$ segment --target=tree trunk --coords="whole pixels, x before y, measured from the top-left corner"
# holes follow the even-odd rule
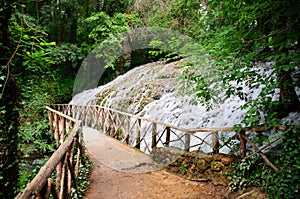
[[[58,21],[57,25],[58,23],[57,36],[57,43],[58,45],[62,43],[62,18],[61,14],[62,12],[60,2],[60,0],[57,0],[57,5],[56,5],[58,9],[57,18],[58,16]]]
[[[276,60],[277,70],[277,80],[279,84],[280,92],[280,107],[279,117],[283,117],[287,116],[290,112],[299,112],[300,110],[300,102],[295,90],[295,85],[292,79],[291,74],[291,70],[285,71],[283,67],[286,65],[290,64],[291,60],[287,57],[289,56],[289,51],[288,47],[281,47],[284,43],[284,46],[289,46],[287,45],[288,40],[289,32],[287,31],[289,22],[287,17],[284,14],[279,20],[277,23],[277,29],[283,31],[277,37],[277,42],[278,42],[277,46],[274,46],[275,52],[276,54],[280,55],[277,61]]]
[[[0,43],[3,45],[0,45],[0,51],[3,57],[0,61],[0,66],[3,68],[0,72],[0,77],[4,77],[0,79],[0,198],[5,198],[7,199],[14,198],[14,191],[16,187],[18,180],[17,146],[18,142],[18,112],[16,108],[18,101],[18,95],[16,81],[10,74],[11,69],[8,63],[11,52],[10,50],[8,25],[11,17],[12,5],[15,1],[0,1],[0,7],[5,9],[0,11]]]
[[[0,174],[3,178],[0,181],[0,198],[14,198],[14,190],[16,187],[18,180],[18,159],[17,155],[18,137],[18,112],[16,108],[18,101],[18,96],[16,82],[14,78],[9,76],[7,81],[5,87],[2,97],[0,100],[0,108],[1,110],[0,117],[0,165],[1,169]],[[3,80],[0,82],[3,86]]]
[[[300,110],[300,104],[299,99],[295,91],[295,89],[293,85],[293,81],[292,79],[289,71],[280,71],[278,75],[278,80],[280,88],[280,112],[279,116],[281,117],[285,117],[286,116],[291,112],[299,112]]]

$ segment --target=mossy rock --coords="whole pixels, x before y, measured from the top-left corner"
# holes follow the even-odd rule
[[[219,171],[223,170],[224,166],[225,165],[221,162],[217,161],[212,161],[210,165],[210,166],[213,171]]]
[[[201,172],[205,172],[205,171],[208,167],[209,166],[207,162],[203,159],[199,159],[201,160],[197,161],[197,170]]]
[[[221,171],[222,172],[214,172],[214,173],[211,180],[212,183],[217,186],[217,185],[228,186],[229,182],[229,180],[227,176]]]

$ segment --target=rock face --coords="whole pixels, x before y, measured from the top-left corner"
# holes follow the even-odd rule
[[[240,110],[239,107],[245,104],[245,101],[235,96],[233,96],[219,103],[215,103],[213,109],[209,110],[200,104],[194,104],[191,97],[180,95],[178,91],[177,79],[184,65],[184,59],[170,63],[156,62],[147,64],[137,67],[118,77],[110,83],[91,90],[84,91],[74,96],[70,103],[83,105],[88,104],[97,104],[133,114],[135,114],[184,128],[193,128],[204,127],[208,128],[221,127],[231,127],[242,121],[247,110]],[[249,89],[246,85],[243,89],[248,99],[255,99],[262,88],[254,89]],[[292,120],[296,123],[300,123],[299,113],[292,113],[289,118],[282,121]],[[297,86],[296,91],[300,99],[300,88]],[[271,68],[266,62],[266,66],[259,68]],[[278,92],[273,98],[278,98]],[[219,96],[221,99],[225,96]]]
[[[142,115],[142,111],[146,105],[160,99],[165,94],[173,92],[175,89],[176,79],[180,70],[180,62],[169,64],[165,64],[158,62],[145,65],[142,67],[135,68],[124,75],[119,77],[115,80],[109,84],[105,86],[97,95],[96,102],[97,104],[109,107],[129,113]]]
[[[103,86],[93,89],[85,91],[73,97],[71,104],[96,104],[101,105],[125,112],[141,116],[183,128],[214,127],[221,127],[232,126],[242,120],[244,111],[236,109],[245,102],[237,98],[232,98],[225,101],[224,104],[216,104],[215,109],[208,111],[203,105],[191,103],[193,99],[188,96],[184,96],[179,93],[177,78],[181,71],[181,66],[184,61],[180,60],[172,63],[165,64],[161,62],[150,63],[142,66],[137,67],[120,76],[113,81]],[[211,149],[205,148],[201,148],[202,151],[211,152]],[[206,134],[196,135],[204,138]],[[227,132],[226,136],[231,136]]]
[[[219,185],[228,186],[230,177],[227,175],[233,171],[233,163],[235,163],[237,159],[233,156],[224,154],[202,154],[197,151],[191,152],[182,152],[181,156],[176,160],[173,159],[180,153],[176,150],[171,149],[167,148],[157,148],[152,151],[151,155],[155,162],[162,163],[170,162],[171,163],[167,166],[167,170],[171,172],[185,177],[190,180],[199,181],[211,181],[215,185]],[[175,160],[173,162],[169,161]],[[169,150],[169,152],[166,151]]]
[[[188,96],[180,95],[177,83],[177,78],[181,71],[181,65],[184,65],[184,60],[180,60],[175,62],[165,64],[161,62],[150,63],[137,67],[118,77],[110,83],[97,88],[85,91],[73,97],[70,103],[82,105],[87,104],[97,104],[125,112],[149,118],[153,120],[170,124],[174,126],[190,129],[200,128],[203,127],[208,128],[231,127],[240,123],[244,118],[247,109],[242,110],[238,108],[246,102],[235,95],[219,103],[214,104],[213,109],[209,110],[200,104],[194,104],[192,98]],[[246,86],[244,89],[248,99],[255,99],[262,88],[249,90]],[[219,139],[226,139],[232,136],[235,132],[219,132]],[[200,150],[207,153],[212,152],[212,148],[202,145],[198,149],[194,148],[190,150]],[[300,117],[298,112],[290,116],[295,123],[300,123]],[[204,139],[208,134],[198,132],[194,135]],[[230,149],[224,147],[219,151],[223,153],[229,153]],[[300,90],[297,89],[298,94],[300,97]],[[287,118],[285,121],[292,120]],[[193,144],[193,139],[190,143]]]

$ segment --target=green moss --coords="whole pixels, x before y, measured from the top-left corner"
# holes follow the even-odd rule
[[[214,171],[219,171],[223,170],[224,166],[222,162],[216,161],[212,161],[211,164],[211,169]]]

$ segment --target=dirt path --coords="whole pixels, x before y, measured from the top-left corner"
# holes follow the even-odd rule
[[[189,181],[162,170],[158,171],[153,171],[146,173],[126,173],[121,171],[117,171],[104,165],[92,158],[92,160],[96,166],[92,171],[90,177],[91,183],[86,193],[85,198],[88,199],[157,199],[201,199],[222,199],[226,197],[226,188],[221,186],[216,187],[208,183],[202,183]]]
[[[175,175],[169,173],[152,165],[148,156],[117,141],[104,135],[93,129],[85,127],[83,129],[83,138],[94,165],[90,175],[90,184],[85,194],[85,199],[212,199],[237,198],[237,194],[230,194],[227,187],[219,186],[215,186],[210,183],[190,181]],[[256,199],[262,199],[266,197],[258,191],[256,191],[241,198]]]

